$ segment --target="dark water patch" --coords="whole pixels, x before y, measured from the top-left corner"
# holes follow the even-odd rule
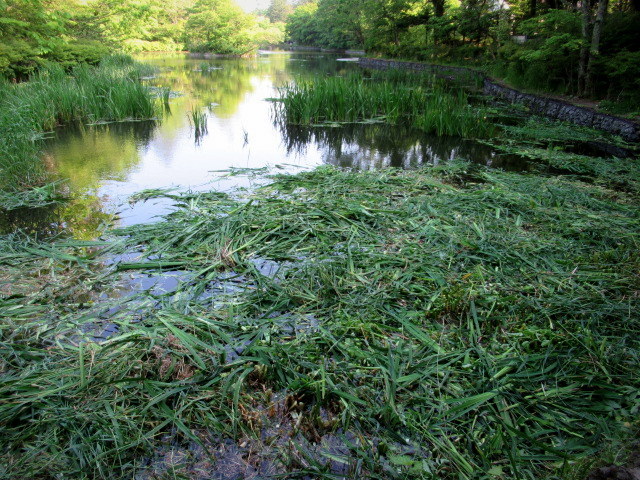
[[[576,142],[565,146],[564,150],[568,152],[586,156],[597,157],[610,156],[620,158],[637,158],[640,154],[640,150],[621,146],[610,143],[599,141],[588,141],[586,142]]]
[[[390,167],[406,169],[429,165],[436,166],[461,159],[478,164],[513,171],[527,170],[527,161],[516,156],[498,155],[492,147],[474,141],[455,137],[429,135],[414,129],[382,124],[347,124],[337,127],[303,127],[292,125],[282,125],[283,138],[286,143],[287,152],[303,156],[312,145],[322,151],[323,163],[358,170],[367,170]]]
[[[65,227],[60,223],[56,205],[38,208],[19,208],[11,210],[4,210],[0,209],[0,234],[7,234],[19,230],[36,237],[49,237],[57,234]]]
[[[229,437],[220,437],[206,431],[193,432],[198,441],[183,441],[175,431],[165,435],[159,443],[153,456],[144,460],[146,464],[136,476],[136,480],[149,480],[174,475],[189,479],[244,480],[273,478],[298,472],[295,478],[313,480],[319,473],[342,478],[356,474],[363,474],[367,472],[352,451],[359,449],[372,449],[372,455],[378,440],[370,438],[366,439],[352,432],[336,428],[338,421],[335,413],[328,409],[312,407],[305,404],[302,397],[286,392],[272,394],[268,392],[266,402],[255,404],[255,410],[243,411],[245,434],[236,440]]]

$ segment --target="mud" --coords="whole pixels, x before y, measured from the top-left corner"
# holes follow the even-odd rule
[[[597,468],[590,472],[586,479],[587,480],[640,480],[640,443],[638,443],[624,465],[609,465]]]

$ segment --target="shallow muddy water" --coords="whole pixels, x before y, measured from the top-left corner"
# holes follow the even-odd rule
[[[156,66],[159,73],[148,81],[151,85],[171,88],[170,111],[156,122],[131,122],[64,128],[50,134],[45,143],[43,158],[49,169],[67,185],[74,200],[60,207],[24,212],[4,213],[0,221],[0,228],[5,231],[32,225],[34,232],[49,233],[65,230],[76,238],[88,239],[97,237],[106,224],[124,226],[153,221],[171,209],[171,200],[166,198],[129,204],[130,195],[145,189],[172,189],[177,192],[217,189],[225,191],[251,186],[256,176],[223,174],[219,171],[234,169],[261,169],[272,172],[293,172],[326,164],[363,169],[391,166],[405,168],[446,162],[455,157],[479,163],[510,168],[505,159],[494,154],[488,147],[460,139],[427,136],[420,132],[380,124],[343,126],[339,128],[304,128],[277,125],[274,121],[270,98],[277,97],[277,87],[297,79],[321,75],[344,75],[361,67],[330,54],[269,52],[250,59],[192,59],[182,55],[163,55],[143,56],[138,59]],[[197,137],[189,117],[192,111],[205,112],[208,132]]]

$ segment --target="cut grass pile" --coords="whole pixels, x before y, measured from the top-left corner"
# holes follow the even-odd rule
[[[377,121],[398,125],[412,126],[429,133],[440,135],[454,135],[468,138],[488,136],[492,131],[492,126],[486,119],[486,115],[482,108],[470,105],[468,95],[462,87],[449,87],[445,82],[434,77],[390,71],[377,73],[371,78],[356,73],[345,77],[327,77],[306,81],[292,82],[279,89],[279,97],[274,104],[276,120],[281,122],[298,125],[313,125],[339,122],[346,123]]]
[[[25,269],[34,271],[46,264],[48,275],[81,275],[83,291],[100,290],[107,279],[94,269],[85,244],[42,246],[5,236],[2,263],[9,291],[0,299],[2,378],[0,389],[0,476],[7,478],[44,478],[58,476],[122,478],[140,470],[165,434],[179,444],[219,438],[260,439],[274,451],[280,473],[335,479],[335,464],[347,465],[347,478],[568,478],[589,467],[589,459],[612,440],[635,434],[640,406],[639,266],[640,215],[635,192],[614,190],[578,179],[498,172],[462,163],[417,171],[347,172],[326,168],[293,176],[278,176],[243,202],[217,192],[179,196],[180,207],[162,222],[123,229],[109,248],[112,253],[141,252],[141,260],[118,263],[119,272],[181,270],[189,280],[167,296],[142,293],[135,297],[92,305],[69,292],[59,293],[65,302],[15,288]],[[295,433],[283,443],[267,427],[278,395],[287,399],[282,413]],[[304,447],[331,434],[344,438],[343,452],[312,456]],[[117,333],[100,343],[93,335],[107,324],[117,326]],[[281,266],[277,273],[263,274],[265,260]],[[168,473],[189,476],[186,466]],[[234,277],[241,282],[225,289]]]
[[[44,163],[39,154],[40,146],[38,141],[45,132],[61,125],[84,123],[147,119],[154,118],[159,113],[160,103],[142,82],[141,77],[149,72],[149,68],[133,62],[128,56],[107,57],[99,67],[81,66],[75,68],[69,76],[59,65],[51,65],[36,73],[28,82],[17,84],[3,83],[0,87],[0,208],[8,209],[26,206],[41,206],[56,199],[55,188],[43,187],[49,179]],[[45,190],[51,194],[46,197],[41,196]]]
[[[588,128],[537,117],[531,117],[517,125],[501,125],[501,134],[489,140],[480,141],[490,146],[497,152],[508,155],[513,155],[529,162],[533,170],[562,175],[603,186],[612,190],[618,190],[626,192],[636,199],[640,193],[640,162],[636,159],[640,154],[640,145],[628,143],[616,136]],[[606,157],[594,155],[601,155],[609,149],[612,153]]]

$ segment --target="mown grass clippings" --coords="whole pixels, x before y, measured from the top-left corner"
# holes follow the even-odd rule
[[[140,270],[177,269],[193,274],[176,291],[165,294],[142,292],[134,298],[96,304],[49,305],[47,295],[2,298],[4,328],[0,342],[4,383],[0,387],[0,411],[3,476],[10,478],[40,477],[48,474],[118,478],[145,470],[142,464],[166,434],[177,444],[212,445],[212,439],[231,439],[231,445],[260,445],[260,454],[278,464],[278,474],[372,478],[550,478],[569,475],[572,463],[594,456],[611,439],[631,437],[637,430],[640,406],[638,316],[640,218],[631,193],[575,178],[510,173],[459,163],[420,171],[347,172],[326,168],[294,175],[280,175],[242,201],[217,193],[188,194],[163,222],[122,229],[112,252],[143,251],[141,260],[123,266]],[[10,262],[37,265],[46,257],[52,274],[83,263],[68,244],[46,253],[39,247],[16,251]],[[99,343],[88,333],[103,321],[117,326],[116,333]],[[268,275],[255,265],[260,258],[284,266]],[[223,290],[218,285],[230,278],[242,278],[242,288]],[[290,433],[274,433],[269,419],[279,418]],[[320,448],[332,435],[342,439],[338,450]],[[172,193],[148,192],[139,199]],[[98,285],[89,273],[85,284]]]

